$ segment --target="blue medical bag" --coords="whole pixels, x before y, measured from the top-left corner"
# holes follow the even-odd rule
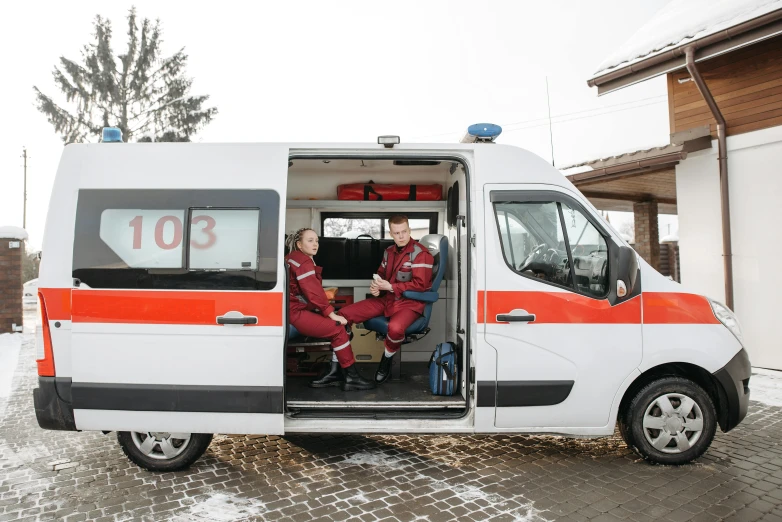
[[[435,395],[440,395],[451,396],[456,392],[458,385],[458,374],[457,355],[453,343],[446,342],[437,345],[430,359],[429,366],[429,382],[431,391]]]

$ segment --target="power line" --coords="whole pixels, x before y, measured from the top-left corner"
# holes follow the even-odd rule
[[[658,99],[667,97],[667,95],[660,95],[649,97],[631,101],[614,104],[596,108],[570,112],[547,117],[508,123],[502,123],[503,130],[517,130],[506,128],[516,125],[522,125],[537,122],[543,122],[542,125],[548,124],[549,117],[554,119],[597,111],[603,111],[606,109],[640,103],[645,101]],[[412,139],[420,139],[458,134],[461,134],[461,131],[446,132],[415,137]],[[604,114],[608,114],[612,112],[620,112],[618,111],[611,111],[609,112],[599,112],[585,117],[598,116]],[[628,107],[622,110],[629,110],[639,107],[643,107],[652,104],[645,104],[643,105]],[[555,123],[559,123],[571,120],[562,120]],[[541,125],[534,125],[526,128],[532,128]],[[661,100],[655,103],[663,101]]]
[[[636,109],[658,104],[665,102],[661,100],[658,101],[626,108],[609,111],[573,118],[562,119],[554,122],[558,124],[573,121],[605,115],[632,109]],[[539,124],[507,129],[507,132],[530,129],[547,125],[549,124],[546,122]],[[506,129],[502,130],[506,132]]]

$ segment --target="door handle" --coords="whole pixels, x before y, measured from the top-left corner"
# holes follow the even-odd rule
[[[499,314],[495,317],[497,322],[534,322],[537,317],[533,314],[529,314],[519,315],[511,313],[507,314]]]
[[[238,312],[229,312],[225,315],[216,317],[217,324],[224,325],[252,325],[257,324],[258,320],[256,316],[245,316]]]

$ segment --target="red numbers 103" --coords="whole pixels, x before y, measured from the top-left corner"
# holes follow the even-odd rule
[[[176,248],[181,244],[183,235],[183,225],[180,219],[175,216],[168,215],[161,218],[156,222],[154,234],[156,244],[160,249],[169,250]],[[207,249],[214,245],[217,239],[213,229],[216,223],[213,217],[205,215],[196,216],[191,219],[191,225],[196,225],[200,223],[205,223],[205,225],[200,231],[206,235],[206,240],[202,242],[191,239],[190,244],[193,248],[202,249]],[[129,222],[129,226],[133,228],[133,249],[142,249],[142,224],[143,216],[137,216]],[[174,228],[174,233],[170,242],[166,242],[163,236],[165,225],[170,222]]]

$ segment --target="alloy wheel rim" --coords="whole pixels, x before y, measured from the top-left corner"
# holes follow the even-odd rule
[[[139,451],[146,456],[158,460],[170,460],[177,457],[188,447],[191,437],[190,433],[148,432],[131,432],[132,440]]]
[[[677,454],[691,449],[702,436],[704,423],[702,410],[693,398],[681,393],[666,393],[654,399],[646,409],[643,418],[643,428],[644,436],[651,446],[662,453],[671,454]]]

